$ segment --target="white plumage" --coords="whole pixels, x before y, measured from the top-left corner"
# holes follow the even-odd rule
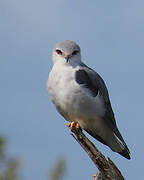
[[[52,100],[55,105],[57,109],[66,120],[78,122],[83,129],[84,129],[94,137],[110,147],[112,150],[117,152],[130,160],[129,151],[120,133],[117,128],[115,121],[114,116],[109,99],[107,90],[103,80],[97,73],[85,65],[81,60],[80,48],[75,42],[67,40],[57,44],[53,51],[53,60],[54,64],[49,76],[47,87]],[[119,142],[118,137],[120,140]]]

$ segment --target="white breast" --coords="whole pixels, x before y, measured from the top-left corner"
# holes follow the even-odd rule
[[[62,111],[68,115],[67,119],[74,119],[80,117],[86,117],[103,116],[105,110],[102,98],[99,95],[95,98],[90,95],[87,91],[87,90],[80,86],[75,80],[75,71],[82,68],[78,66],[74,68],[72,66],[64,65],[66,66],[56,63],[53,67],[51,72],[49,76],[48,83],[47,88],[48,86],[48,91],[51,97],[53,102],[56,106],[57,107],[59,106]]]

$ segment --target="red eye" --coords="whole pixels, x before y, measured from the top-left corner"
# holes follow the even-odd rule
[[[56,50],[57,54],[62,55],[62,51],[58,49]]]

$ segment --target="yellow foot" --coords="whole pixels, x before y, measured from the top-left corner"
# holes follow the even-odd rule
[[[76,130],[80,130],[81,132],[81,128],[78,122],[73,122],[75,121],[65,124],[71,129],[69,130],[74,131],[76,128]]]

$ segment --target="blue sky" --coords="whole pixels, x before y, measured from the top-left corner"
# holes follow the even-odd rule
[[[128,161],[105,146],[99,143],[91,137],[91,139],[104,154],[112,159],[121,170],[126,179],[143,179],[143,167],[142,154],[144,150],[143,140],[144,136],[143,129],[144,125],[143,116],[144,88],[143,79],[144,75],[143,71],[144,63],[144,10],[143,12],[144,2],[141,0],[123,0],[119,1],[109,0],[110,1],[68,0],[40,0],[0,0],[0,80],[1,84],[0,89],[0,133],[6,136],[9,143],[9,153],[14,156],[18,156],[22,162],[21,169],[21,177],[25,180],[32,180],[47,179],[48,171],[54,164],[57,158],[64,156],[67,162],[67,172],[65,178],[70,180],[77,179],[90,179],[97,170],[86,154],[71,136],[64,120],[56,111],[50,99],[46,90],[46,83],[48,75],[52,66],[51,54],[53,46],[59,41],[67,39],[76,41],[81,46],[83,61],[98,72],[102,76],[106,83],[109,91],[118,126],[131,151],[132,160]]]

